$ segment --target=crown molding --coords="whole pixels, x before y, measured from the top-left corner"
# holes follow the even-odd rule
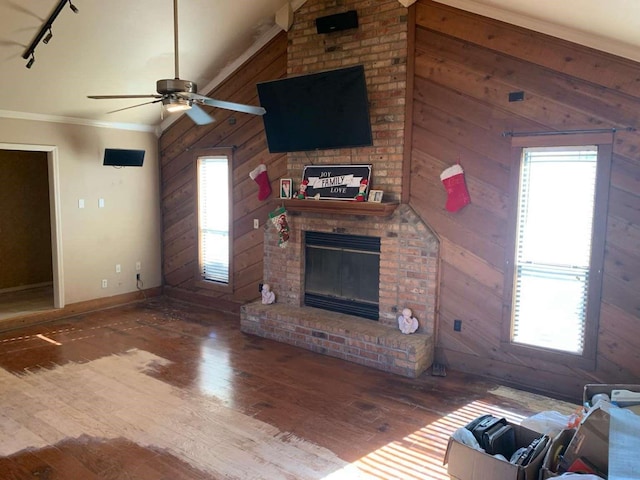
[[[109,122],[80,118],[51,115],[34,113],[5,110],[0,110],[0,118],[4,118],[31,121],[36,121],[74,125],[89,126],[94,127],[145,132],[158,134],[156,127],[144,124]]]

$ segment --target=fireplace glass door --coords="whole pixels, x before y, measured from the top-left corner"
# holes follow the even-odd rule
[[[380,238],[364,236],[310,232],[305,233],[305,305],[354,315],[374,320],[379,319],[379,284]]]

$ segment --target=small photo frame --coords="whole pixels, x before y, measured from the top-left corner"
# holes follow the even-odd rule
[[[284,178],[280,179],[280,198],[283,199],[291,199],[292,197],[292,179],[288,178]]]
[[[369,202],[380,203],[382,202],[383,195],[383,191],[381,190],[370,190],[369,194],[368,199]]]

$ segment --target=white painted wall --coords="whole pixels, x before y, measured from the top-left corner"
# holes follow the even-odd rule
[[[7,118],[0,118],[0,148],[25,144],[25,150],[54,147],[57,155],[59,186],[58,196],[59,204],[58,218],[63,299],[65,305],[135,291],[135,263],[141,261],[141,275],[145,289],[161,285],[161,273],[159,175],[157,139],[154,133],[91,126]],[[115,168],[102,166],[104,148],[145,149],[146,153],[143,168]],[[85,200],[85,209],[79,209],[77,201],[81,198]],[[101,285],[103,279],[108,279],[108,287],[104,290]],[[105,208],[98,208],[100,198],[104,198]],[[115,264],[121,264],[122,273],[116,273]]]

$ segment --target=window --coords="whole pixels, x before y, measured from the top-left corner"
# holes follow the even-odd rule
[[[595,366],[595,351],[599,311],[605,228],[606,206],[611,158],[611,144],[589,143],[581,145],[574,142],[591,139],[579,136],[567,142],[567,138],[535,138],[529,141],[535,146],[527,146],[524,138],[513,139],[523,146],[516,149],[514,188],[515,208],[513,214],[514,235],[507,260],[506,279],[510,303],[505,311],[506,340],[511,347],[530,354],[543,356],[550,360],[555,356],[564,356],[564,361],[588,368]],[[603,141],[599,136],[591,140]]]
[[[204,282],[207,286],[230,287],[232,274],[231,257],[232,235],[230,225],[231,213],[230,190],[230,154],[219,154],[212,155],[197,155],[197,187],[198,197],[197,206],[199,259],[198,266],[199,279]]]

